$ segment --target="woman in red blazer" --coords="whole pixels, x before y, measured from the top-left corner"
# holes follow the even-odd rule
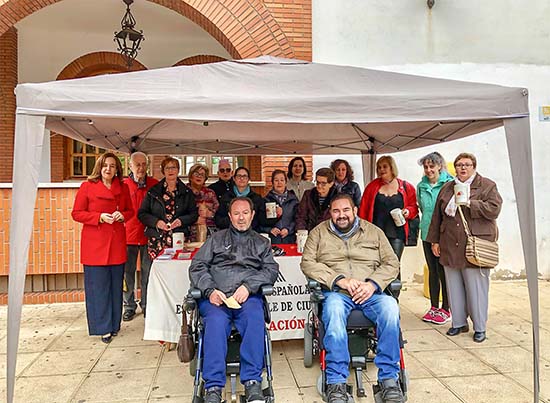
[[[416,189],[412,184],[397,178],[398,172],[395,160],[390,156],[383,156],[377,162],[377,178],[368,184],[364,192],[361,202],[358,215],[362,218],[372,222],[383,230],[399,260],[401,259],[405,244],[409,231],[409,221],[418,215],[418,209],[416,197]],[[389,212],[395,208],[400,208],[405,219],[405,224],[397,227]]]
[[[72,214],[74,220],[83,224],[81,235],[81,262],[84,266],[86,305],[89,335],[100,335],[103,343],[109,343],[120,329],[122,313],[124,264],[126,260],[126,243],[125,222],[132,217],[134,213],[127,185],[123,183],[123,173],[120,161],[114,153],[105,153],[99,157],[87,181],[83,182],[76,196]]]

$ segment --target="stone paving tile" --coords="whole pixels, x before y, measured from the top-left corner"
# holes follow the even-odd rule
[[[544,399],[548,402],[550,402],[550,368],[541,368],[540,373],[540,397]],[[518,381],[522,385],[529,390],[533,392],[533,371],[527,371],[529,372],[524,372],[513,374],[514,379]]]
[[[499,372],[503,373],[518,372],[524,372],[529,371],[532,367],[532,354],[523,348],[518,346],[511,347],[486,348],[472,349],[470,352],[494,368]]]
[[[527,390],[505,376],[501,374],[496,374],[492,375],[481,375],[470,377],[458,377],[446,378],[442,381],[447,385],[449,389],[466,402],[476,403],[480,402],[487,403],[532,403],[533,399],[532,394]]]
[[[423,351],[456,349],[456,345],[447,337],[443,335],[435,329],[428,329],[426,330],[411,330],[404,333],[404,337],[408,342],[405,346],[406,351]]]
[[[62,374],[64,375],[33,377],[18,377],[15,387],[15,391],[14,402],[35,403],[64,403],[68,402],[71,396],[77,389],[82,380],[86,376],[83,374]],[[0,393],[3,399],[5,397],[5,387]]]
[[[428,402],[447,403],[458,403],[463,401],[456,396],[453,392],[446,388],[439,380],[431,378],[431,379],[425,378],[427,379],[417,379],[411,382],[409,386],[407,403],[424,403]],[[472,403],[481,403],[482,399],[477,401],[472,401]]]
[[[106,345],[102,342],[98,336],[89,336],[87,331],[77,330],[79,331],[73,331],[67,330],[57,338],[47,347],[47,351],[70,351],[77,350],[100,349],[104,349]]]
[[[410,352],[410,355],[417,359],[435,375],[438,377],[447,377],[486,374],[493,374],[497,372],[494,369],[484,363],[478,358],[472,354],[466,352],[462,349],[456,350],[434,351],[426,351]],[[411,375],[414,371],[410,371]]]
[[[20,375],[22,371],[38,357],[42,353],[18,353],[17,357],[16,376]],[[6,379],[6,358],[7,360],[6,354],[0,354],[0,379]]]
[[[140,370],[135,370],[100,372],[93,372],[87,376],[78,391],[74,397],[74,401],[99,402],[110,402],[127,399],[130,400],[143,400],[147,399],[152,378],[156,371],[155,369],[142,369]]]
[[[189,401],[193,393],[193,379],[189,374],[188,365],[175,368],[173,367],[166,367],[160,368],[152,387],[151,398],[168,398],[179,397],[179,401]]]
[[[60,352],[56,351],[42,353],[28,368],[26,368],[22,375],[27,377],[49,375],[75,374],[80,373],[87,374],[97,361],[103,352],[103,350],[94,349],[86,350],[64,351]]]
[[[104,352],[93,370],[94,372],[99,371],[116,371],[140,369],[153,368],[157,368],[162,351],[156,346],[145,345],[136,347],[115,347],[112,342]]]

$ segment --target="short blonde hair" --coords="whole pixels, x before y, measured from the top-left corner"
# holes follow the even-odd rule
[[[392,156],[386,155],[381,157],[377,160],[376,167],[377,173],[378,175],[378,170],[381,164],[383,163],[387,163],[390,167],[394,178],[398,176],[398,169],[395,161]]]

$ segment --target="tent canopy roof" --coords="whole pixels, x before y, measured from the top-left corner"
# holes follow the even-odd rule
[[[35,84],[21,84],[17,86],[17,114],[47,115],[46,127],[51,130],[100,147],[128,152],[135,149],[154,154],[228,154],[324,154],[359,153],[372,149],[376,152],[391,152],[425,146],[466,136],[500,126],[504,119],[528,116],[527,89],[431,78],[352,67],[321,64],[263,56],[255,59],[176,67]]]

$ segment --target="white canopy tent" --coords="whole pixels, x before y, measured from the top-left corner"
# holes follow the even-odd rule
[[[25,278],[33,216],[27,213],[34,209],[45,128],[84,142],[105,148],[128,152],[138,150],[153,154],[236,154],[240,155],[279,154],[363,154],[365,162],[378,153],[388,153],[431,145],[460,138],[504,125],[516,194],[530,296],[533,330],[534,402],[538,401],[539,315],[538,311],[537,262],[532,164],[527,89],[437,79],[349,67],[318,64],[265,56],[256,59],[177,67],[46,83],[18,85],[11,228],[7,365],[7,401],[13,401],[16,358]]]

